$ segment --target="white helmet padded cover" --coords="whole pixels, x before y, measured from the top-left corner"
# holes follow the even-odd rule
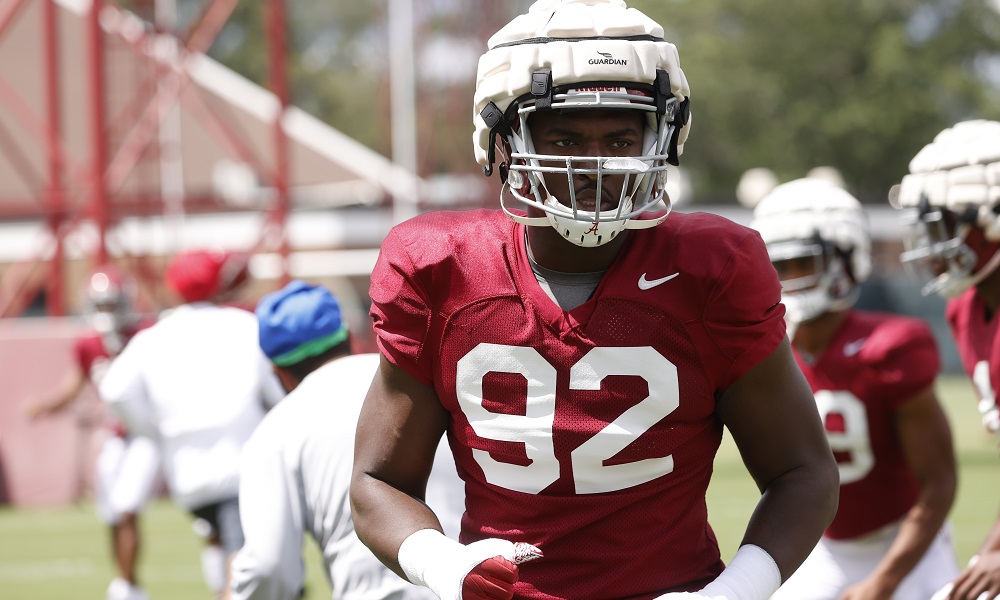
[[[774,188],[755,208],[751,226],[759,232],[767,245],[788,241],[812,239],[816,236],[849,254],[852,275],[858,283],[865,281],[872,271],[871,244],[867,216],[860,202],[848,192],[826,180],[804,178],[782,184]]]
[[[930,206],[961,214],[972,208],[976,210],[975,224],[983,229],[987,238],[992,241],[1000,240],[1000,215],[995,211],[1000,203],[1000,123],[986,120],[972,120],[959,123],[942,131],[910,161],[910,174],[904,177],[899,188],[899,205],[905,208],[919,208],[924,197]]]
[[[664,41],[662,27],[638,10],[627,7],[623,0],[537,0],[526,13],[517,17],[489,39],[489,51],[482,56],[479,63],[474,111],[474,145],[477,162],[489,167],[489,147],[492,142],[491,129],[479,115],[491,101],[504,113],[512,102],[530,92],[533,73],[540,69],[551,69],[552,86],[583,82],[632,82],[654,85],[657,69],[665,70],[669,76],[671,91],[679,103],[689,96],[688,82],[680,66],[676,46]],[[690,124],[689,119],[678,134],[677,154],[681,154]]]

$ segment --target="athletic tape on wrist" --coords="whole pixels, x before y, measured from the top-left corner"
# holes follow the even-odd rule
[[[754,545],[748,544],[740,547],[732,560],[718,577],[704,588],[700,593],[707,596],[729,600],[767,600],[777,591],[781,584],[781,575],[777,565],[771,556],[763,549]]]
[[[508,541],[492,538],[464,545],[449,538],[439,531],[431,529],[423,529],[413,533],[402,542],[397,555],[397,561],[410,582],[431,589],[442,600],[461,600],[462,587],[465,577],[477,565],[487,559],[496,556],[501,556],[514,562],[517,552],[514,544]]]

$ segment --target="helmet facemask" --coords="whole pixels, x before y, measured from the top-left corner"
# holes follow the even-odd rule
[[[827,181],[813,178],[803,178],[779,185],[766,195],[755,208],[751,227],[759,231],[782,285],[781,298],[786,310],[789,338],[794,339],[796,325],[815,319],[828,312],[840,312],[850,309],[860,296],[860,286],[871,274],[871,243],[867,216],[860,202],[844,189]]]
[[[946,298],[955,297],[984,279],[1000,265],[1000,252],[996,252],[981,269],[975,270],[979,259],[975,250],[965,242],[973,229],[974,212],[970,211],[968,215],[957,215],[953,212],[932,206],[925,200],[913,215],[908,217],[909,235],[904,238],[905,250],[900,256],[901,261],[915,278],[925,282],[920,293],[924,295],[938,294]]]
[[[770,259],[779,275],[782,287],[781,298],[786,308],[786,321],[793,326],[813,320],[826,313],[847,310],[856,302],[860,294],[860,289],[849,270],[849,258],[840,250],[816,237],[809,240],[792,240],[767,245]]]
[[[107,269],[93,273],[87,283],[82,304],[84,313],[90,325],[101,337],[107,350],[113,354],[117,353],[123,345],[125,333],[134,323],[136,318],[132,305],[132,300],[135,295],[134,284],[131,279],[114,270]]]
[[[553,226],[568,241],[584,247],[601,246],[618,237],[622,230],[654,227],[667,216],[639,220],[641,212],[669,206],[664,192],[667,164],[677,165],[690,129],[689,87],[675,46],[664,39],[664,27],[621,0],[539,0],[490,38],[487,52],[480,57],[473,111],[475,154],[488,177],[497,165],[502,179],[501,204],[507,216],[525,225]],[[528,125],[530,115],[570,109],[583,111],[620,109],[641,111],[647,126],[639,151],[607,152],[613,156],[603,156],[606,147],[590,149],[590,156],[573,156],[566,152],[553,152],[538,139],[533,142]],[[602,207],[588,198],[583,203],[572,191],[557,199],[549,192],[566,186],[553,178],[566,178],[570,184],[582,174],[602,182],[613,176],[615,199]],[[511,211],[504,194],[509,188],[512,198],[530,210],[527,217]]]
[[[890,193],[890,203],[896,208],[905,210],[910,232],[901,261],[925,283],[921,292],[952,298],[983,282],[1000,267],[1000,122],[977,119],[957,123],[941,131],[910,160],[909,172]]]
[[[509,126],[499,128],[502,137],[500,171],[504,183],[500,197],[501,207],[511,219],[527,225],[552,226],[566,239],[577,245],[587,247],[600,246],[612,240],[623,230],[652,227],[665,219],[670,209],[670,201],[665,192],[668,164],[672,162],[671,145],[676,136],[680,112],[687,107],[671,96],[662,103],[662,112],[658,109],[650,86],[615,84],[575,84],[554,89],[549,102],[530,95],[512,102],[505,120]],[[589,111],[600,110],[639,110],[645,124],[640,155],[633,156],[574,156],[541,154],[536,151],[529,123],[531,116],[545,110]],[[575,178],[581,175],[595,178],[597,199],[580,202],[575,194]],[[507,191],[512,197],[526,206],[545,213],[544,217],[526,216],[513,212],[507,204]],[[606,178],[614,176],[625,178],[617,197],[609,203],[604,195]],[[554,177],[564,177],[569,198],[558,198],[549,191]],[[643,213],[654,209],[666,209],[664,214],[655,219],[633,221]],[[602,204],[611,204],[613,208],[601,209]]]

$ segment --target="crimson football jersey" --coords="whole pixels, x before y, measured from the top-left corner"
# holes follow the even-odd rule
[[[901,518],[915,503],[919,494],[919,483],[906,462],[894,425],[894,411],[932,385],[941,365],[935,340],[926,324],[916,319],[856,310],[850,311],[828,347],[813,363],[807,362],[796,349],[796,359],[812,389],[840,470],[840,508],[824,535],[833,539],[853,539],[872,532]]]
[[[100,334],[96,332],[87,332],[78,337],[74,344],[74,356],[78,365],[84,372],[89,380],[95,385],[99,383],[111,360],[111,356],[107,350]]]
[[[73,355],[77,364],[83,371],[88,379],[94,386],[98,386],[113,358],[108,351],[100,333],[96,331],[87,331],[79,336],[74,342]],[[125,429],[118,419],[112,416],[110,410],[104,410],[104,418],[106,427],[119,437],[125,437]],[[145,321],[124,334],[125,342],[133,337],[137,331],[150,326],[153,322]]]
[[[588,302],[564,312],[539,286],[525,253],[523,225],[516,225],[499,211],[431,212],[395,227],[385,239],[371,282],[372,316],[380,349],[387,359],[424,384],[432,385],[451,418],[447,434],[467,492],[461,539],[466,544],[489,536],[536,544],[545,558],[521,565],[516,598],[649,598],[665,591],[697,589],[723,569],[715,536],[708,523],[705,496],[723,429],[714,411],[717,395],[777,348],[785,333],[779,283],[758,234],[713,214],[674,214],[653,229],[633,231]]]
[[[946,309],[946,316],[964,368],[972,379],[978,396],[982,402],[988,405],[996,403],[997,388],[1000,383],[1000,318],[995,313],[987,320],[987,309],[981,297],[974,286],[956,298],[949,300]]]

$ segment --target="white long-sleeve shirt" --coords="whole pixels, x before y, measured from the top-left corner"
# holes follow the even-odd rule
[[[314,538],[322,550],[333,598],[340,600],[433,600],[437,597],[430,590],[408,583],[381,564],[356,535],[350,513],[349,494],[356,426],[363,401],[380,360],[377,354],[347,356],[327,364],[314,371],[266,417],[245,447],[239,497],[245,544],[235,558],[232,571],[233,600],[267,599],[282,600],[296,598],[303,582],[302,544],[306,532]],[[447,534],[457,539],[464,502],[464,487],[457,474],[447,442],[441,442],[427,489],[427,502],[436,513]]]
[[[239,484],[240,456],[243,446],[270,407],[285,396],[267,358],[259,348],[257,318],[249,311],[203,303],[180,306],[151,327],[138,333],[112,363],[100,385],[100,395],[118,415],[131,433],[147,436],[158,442],[163,458],[163,467],[169,490],[176,503],[189,510],[237,497]]]

